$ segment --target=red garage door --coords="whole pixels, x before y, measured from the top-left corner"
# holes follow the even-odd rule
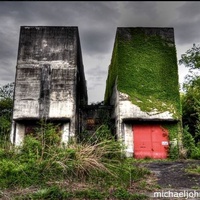
[[[134,157],[137,158],[145,158],[147,157],[152,158],[156,158],[158,159],[163,158],[163,159],[167,158],[168,152],[168,131],[159,125],[135,125],[133,126],[134,142]]]

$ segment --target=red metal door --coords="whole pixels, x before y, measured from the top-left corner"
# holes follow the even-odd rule
[[[145,157],[154,158],[156,159],[157,158],[159,159],[164,158],[162,159],[167,158],[168,152],[168,131],[163,128],[159,125],[135,125],[133,126],[134,142],[134,157],[137,158],[147,158]]]

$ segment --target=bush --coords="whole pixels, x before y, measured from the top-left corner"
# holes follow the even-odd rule
[[[184,126],[183,133],[183,146],[186,148],[187,152],[187,157],[190,157],[192,152],[195,148],[195,143],[194,139],[191,134],[190,134],[188,130],[189,130],[189,128],[187,125],[185,128]]]
[[[200,159],[200,148],[197,144],[197,146],[195,145],[195,141],[193,137],[188,131],[189,129],[187,125],[185,128],[184,126],[183,135],[183,146],[186,148],[187,152],[187,157],[189,158],[196,159]]]
[[[138,200],[147,199],[147,197],[145,195],[131,194],[126,190],[123,188],[118,188],[114,191],[113,196],[116,198],[122,200]]]
[[[60,142],[60,136],[56,126],[42,122],[36,133],[31,135],[26,136],[22,147],[16,150],[9,159],[1,161],[0,171],[1,169],[0,179],[4,180],[3,186],[6,187],[17,185],[28,186],[28,185],[43,184],[48,180],[65,179],[71,180],[75,178],[80,180],[85,179],[92,174],[97,174],[100,172],[111,175],[114,175],[109,168],[110,166],[115,164],[114,160],[119,159],[121,154],[121,144],[111,139],[98,139],[102,142],[90,143],[83,143],[72,142],[65,147],[57,146]],[[5,151],[1,150],[0,155],[3,157]],[[106,132],[102,131],[103,135]]]
[[[191,158],[194,159],[200,159],[200,148],[199,147],[195,147],[191,153]]]
[[[58,199],[68,199],[74,196],[72,195],[74,194],[66,192],[62,189],[57,186],[52,186],[47,189],[45,188],[46,189],[41,189],[38,191],[32,194],[24,195],[17,197],[16,200],[28,200],[32,199],[30,200],[47,199],[51,200]]]
[[[114,136],[112,135],[111,131],[108,126],[109,125],[102,124],[104,125],[99,126],[95,132],[91,135],[86,131],[84,132],[82,141],[80,142],[82,143],[86,143],[95,144],[101,142],[105,140],[114,140]]]
[[[133,159],[126,159],[122,153],[123,151],[123,146],[120,141],[115,141],[115,139],[110,136],[105,127],[102,129],[102,133],[99,131],[97,139],[89,142],[79,143],[75,141],[64,146],[58,145],[60,138],[56,127],[51,124],[44,124],[38,129],[37,133],[26,136],[22,147],[13,151],[11,148],[9,153],[5,153],[4,149],[0,149],[0,178],[0,188],[10,188],[14,187],[18,188],[34,186],[37,186],[40,190],[38,192],[20,197],[22,199],[58,199],[77,198],[100,199],[104,199],[111,195],[108,190],[113,187],[122,188],[123,192],[121,195],[116,191],[115,198],[121,198],[128,197],[128,199],[138,199],[136,196],[134,198],[125,190],[135,181],[137,181],[150,172],[133,164]],[[67,184],[76,183],[86,183],[95,187],[92,188],[73,190],[61,187],[63,184]],[[102,137],[106,133],[108,137]],[[48,188],[41,190],[40,188]]]

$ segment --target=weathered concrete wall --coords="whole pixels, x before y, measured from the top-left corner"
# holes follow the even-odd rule
[[[139,121],[147,121],[151,122],[154,121],[157,123],[165,121],[166,122],[173,122],[174,120],[172,114],[167,111],[165,112],[160,113],[155,111],[151,112],[146,112],[142,111],[139,107],[135,105],[129,100],[128,95],[118,91],[117,89],[117,85],[116,83],[113,89],[113,93],[110,101],[113,106],[113,111],[110,118],[115,119],[116,134],[118,138],[119,139],[123,142],[126,148],[125,149],[127,157],[132,157],[134,152],[134,142],[133,127],[133,123],[137,123]]]
[[[81,52],[78,29],[77,27],[33,27],[26,26],[21,27],[16,71],[13,118],[13,123],[23,120],[38,120],[42,119],[51,120],[62,120],[65,128],[62,129],[69,134],[74,135],[78,127],[77,128],[76,116],[78,112],[78,106],[82,103],[87,105],[87,91]],[[17,134],[16,130],[12,129],[12,135]],[[80,91],[76,89],[80,87]],[[68,121],[70,121],[70,125],[68,125]],[[66,137],[62,140],[66,141]],[[66,130],[67,128],[71,130]]]
[[[164,122],[168,123],[175,122],[179,127],[181,118],[180,113],[180,100],[178,86],[178,74],[176,58],[173,28],[118,28],[117,30],[114,48],[106,86],[105,101],[109,100],[109,104],[114,106],[112,117],[115,121],[116,131],[117,137],[123,141],[126,146],[126,150],[127,156],[133,156],[134,146],[134,134],[132,128],[133,124],[137,124],[139,121],[160,123]],[[140,50],[147,48],[147,50],[143,52]],[[145,42],[149,42],[149,46]],[[154,52],[149,52],[150,49]]]
[[[133,137],[132,124],[130,123],[124,123],[123,121],[125,117],[125,116],[129,116],[133,114],[131,110],[128,109],[131,107],[127,107],[127,104],[124,104],[122,96],[122,93],[117,90],[117,84],[115,84],[110,102],[113,107],[113,111],[111,117],[115,122],[116,132],[117,138],[123,142],[125,146],[126,155],[127,157],[131,157],[133,156],[133,152],[134,144]],[[132,104],[128,99],[127,101],[132,105]],[[124,114],[124,109],[126,110]]]
[[[88,135],[92,136],[98,128],[102,127],[101,126],[106,124],[111,127],[112,125],[112,123],[110,119],[111,116],[112,106],[98,105],[88,105],[81,108],[81,112],[79,114],[81,128],[80,131],[80,140],[84,139],[85,135],[84,135],[87,131],[87,137]]]

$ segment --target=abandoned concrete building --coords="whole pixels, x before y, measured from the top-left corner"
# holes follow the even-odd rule
[[[181,122],[179,88],[178,79],[178,70],[173,28],[137,28],[122,27],[117,29],[111,62],[109,68],[106,86],[104,105],[94,106],[88,104],[87,89],[82,60],[81,47],[79,39],[78,27],[74,27],[22,26],[20,32],[19,46],[16,70],[13,116],[11,136],[11,141],[16,145],[20,145],[23,141],[25,135],[30,133],[38,121],[42,119],[55,123],[59,123],[62,134],[62,142],[67,143],[70,137],[81,134],[84,130],[93,131],[100,124],[99,117],[100,113],[110,117],[115,126],[114,131],[116,138],[122,140],[126,146],[126,155],[138,158],[150,157],[155,158],[166,158],[169,153],[169,145],[171,150],[177,150],[180,142],[181,134]]]
[[[106,103],[114,106],[112,114],[115,124],[117,137],[123,140],[126,147],[126,152],[128,156],[134,156],[137,158],[143,158],[147,157],[156,158],[166,158],[169,153],[169,145],[170,151],[174,153],[178,150],[177,146],[181,144],[181,113],[178,77],[178,70],[174,37],[174,28],[147,28],[138,27],[136,28],[122,27],[117,30],[111,63],[109,69],[106,86],[105,99]]]
[[[78,27],[33,27],[26,26],[21,27],[20,34],[16,73],[14,99],[13,118],[11,136],[11,140],[15,145],[20,145],[25,135],[29,133],[35,125],[41,118],[52,122],[61,124],[62,136],[62,142],[67,142],[70,136],[74,136],[75,132],[79,129],[78,115],[80,105],[87,105],[88,98],[87,95],[86,82],[84,73],[84,69],[82,61],[82,56],[79,38]]]

